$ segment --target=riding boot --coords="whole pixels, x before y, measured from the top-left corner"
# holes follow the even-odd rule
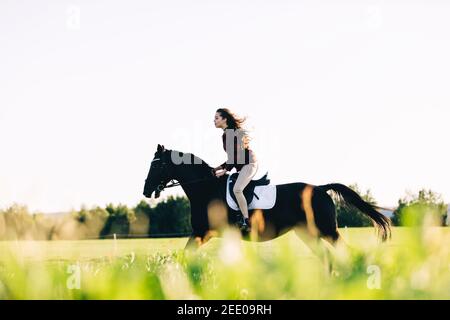
[[[248,218],[245,218],[240,212],[237,222],[237,224],[240,230],[246,233],[248,233],[250,230],[250,222]]]

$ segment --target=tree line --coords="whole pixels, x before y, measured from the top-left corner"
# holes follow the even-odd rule
[[[98,206],[90,208],[83,207],[79,210],[62,215],[52,215],[41,213],[30,213],[26,206],[15,204],[5,209],[0,211],[0,240],[64,240],[97,239],[111,238],[115,235],[122,238],[147,237],[168,237],[189,235],[191,231],[190,218],[190,202],[185,196],[170,196],[155,205],[151,205],[142,199],[134,208],[121,204],[108,204],[103,208]],[[394,226],[409,225],[417,225],[423,223],[425,217],[433,217],[435,224],[445,225],[448,208],[440,195],[430,190],[422,189],[416,194],[408,194],[399,200],[397,208],[393,210],[391,219]],[[332,194],[336,207],[338,227],[367,227],[372,226],[371,220],[352,206],[347,206],[336,196]],[[354,190],[366,201],[377,206],[377,203],[369,190],[362,193],[356,184],[349,186]]]
[[[190,234],[191,230],[190,219],[190,203],[186,197],[176,196],[170,196],[164,200],[152,206],[143,200],[133,207],[121,204],[109,204],[104,207],[97,206],[90,208],[82,206],[80,210],[72,211],[66,214],[56,215],[40,213],[30,213],[25,205],[14,204],[4,210],[0,210],[0,240],[70,240],[111,238],[115,236],[122,238],[176,236],[184,236]]]

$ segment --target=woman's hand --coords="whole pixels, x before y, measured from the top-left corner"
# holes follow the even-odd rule
[[[221,177],[222,176],[226,173],[226,170],[224,169],[217,169],[219,170],[215,170],[215,174],[217,178]]]

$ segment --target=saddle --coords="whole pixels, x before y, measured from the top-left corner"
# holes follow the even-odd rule
[[[255,180],[251,180],[247,186],[244,189],[243,193],[248,205],[248,209],[269,209],[273,207],[275,203],[276,197],[276,185],[270,185],[270,179],[268,179],[268,172],[264,176],[259,179]],[[239,209],[235,195],[233,191],[233,188],[236,182],[239,173],[237,172],[232,174],[228,177],[227,184],[227,189],[226,193],[227,202],[230,208],[238,211]]]

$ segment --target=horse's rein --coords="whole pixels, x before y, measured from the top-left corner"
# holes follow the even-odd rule
[[[174,179],[172,179],[168,182],[173,183],[164,187],[166,188],[169,188],[182,185],[186,185],[203,181],[205,181],[209,180],[216,177],[209,177],[207,178],[198,179],[186,182],[181,183],[179,182],[174,182]]]
[[[163,185],[161,183],[158,187],[159,191],[163,191],[165,188],[169,188],[179,186],[191,184],[203,181],[207,181],[218,177],[213,176],[211,177],[203,178],[181,183],[182,182],[175,182],[174,179],[172,179],[168,182],[171,183],[171,184],[164,186],[160,189],[159,186]],[[213,173],[212,170],[211,172]]]

